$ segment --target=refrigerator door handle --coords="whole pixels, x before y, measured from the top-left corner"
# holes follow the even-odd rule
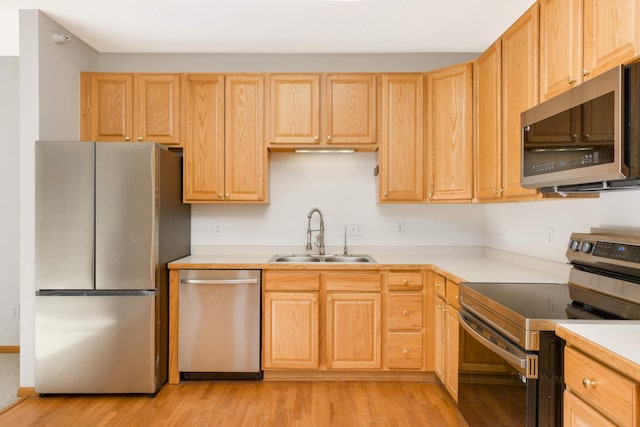
[[[215,285],[227,284],[240,285],[244,284],[247,285],[258,285],[258,279],[253,278],[251,279],[180,279],[180,283],[185,284],[210,285],[208,284]]]

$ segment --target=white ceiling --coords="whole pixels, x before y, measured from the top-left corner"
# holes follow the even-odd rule
[[[320,0],[23,0],[0,0],[0,56],[19,55],[18,9],[39,9],[100,52],[164,52],[285,53],[468,52],[482,52],[532,4],[535,0],[376,0],[342,1]]]

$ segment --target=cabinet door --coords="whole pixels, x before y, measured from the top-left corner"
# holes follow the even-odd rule
[[[381,322],[380,293],[328,293],[326,322],[327,334],[327,367],[334,369],[378,369],[381,365],[381,335],[380,326]]]
[[[595,76],[637,56],[640,43],[640,3],[636,0],[584,0],[584,68],[588,78]]]
[[[572,393],[565,389],[563,399],[564,404],[563,411],[563,425],[566,427],[614,427],[616,425]]]
[[[186,77],[186,140],[184,146],[184,201],[189,202],[203,202],[219,200],[224,200],[224,125],[224,77],[217,75],[191,75]]]
[[[306,369],[317,369],[319,355],[318,342],[319,326],[318,292],[293,293],[265,292],[264,303],[264,359],[263,364],[265,369],[283,368]]]
[[[320,142],[320,131],[319,116],[320,104],[319,91],[320,75],[290,74],[270,75],[270,106],[269,110],[270,116],[269,120],[270,144],[315,144]]]
[[[224,201],[265,201],[265,193],[267,164],[266,159],[267,154],[264,142],[264,78],[259,76],[228,75],[225,79],[225,101],[224,170],[225,174],[224,187]]]
[[[427,121],[428,135],[428,154],[430,169],[430,184],[429,199],[434,201],[471,200],[473,193],[472,101],[472,63],[466,63],[436,71],[428,74],[428,117]]]
[[[379,156],[379,198],[380,202],[391,201],[422,201],[424,194],[423,188],[424,176],[423,172],[424,164],[423,115],[424,108],[423,76],[419,74],[382,75],[382,120]]]
[[[133,74],[96,73],[92,75],[91,82],[91,126],[92,132],[91,139],[98,141],[127,141],[131,140],[133,132]]]
[[[135,126],[136,131],[135,140],[156,142],[171,145],[180,145],[180,75],[143,74],[136,76],[136,95],[134,99],[134,108],[136,112],[137,122]]]
[[[501,137],[501,43],[499,39],[491,46],[477,59],[474,74],[475,97],[474,102],[475,158],[475,182],[474,189],[476,198],[481,201],[497,199],[501,197],[502,162]]]
[[[327,144],[348,144],[352,146],[362,144],[376,144],[376,91],[375,74],[348,74],[346,75],[327,75],[325,88],[326,94],[325,120],[323,126],[325,130],[325,136]]]
[[[582,30],[583,0],[541,0],[539,4],[540,10],[540,100],[543,101],[563,92],[582,81],[583,61]]]
[[[446,332],[445,328],[446,322],[446,304],[443,298],[437,296],[434,315],[434,331],[435,341],[434,345],[435,353],[435,367],[434,371],[443,384],[445,383],[445,364],[446,350],[445,346],[446,338]]]
[[[458,364],[459,356],[458,352],[459,344],[459,331],[458,310],[448,304],[446,310],[445,343],[445,380],[444,385],[457,403],[458,391]]]
[[[538,7],[536,3],[506,31],[502,38],[502,131],[503,197],[510,197],[533,196],[538,192],[534,189],[525,189],[521,187],[521,166],[522,148],[520,114],[538,103],[538,82],[537,74],[538,66]]]

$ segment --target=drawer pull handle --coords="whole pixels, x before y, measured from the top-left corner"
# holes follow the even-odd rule
[[[596,381],[588,379],[589,378],[584,378],[582,382],[584,388],[587,389],[591,389],[595,388],[597,384]]]
[[[408,316],[409,315],[409,311],[407,310],[403,310],[402,314],[405,316]]]

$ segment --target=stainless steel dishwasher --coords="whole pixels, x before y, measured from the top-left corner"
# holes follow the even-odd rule
[[[178,367],[182,379],[188,380],[207,379],[262,379],[262,373],[260,368],[261,318],[261,270],[180,270],[178,346]]]

